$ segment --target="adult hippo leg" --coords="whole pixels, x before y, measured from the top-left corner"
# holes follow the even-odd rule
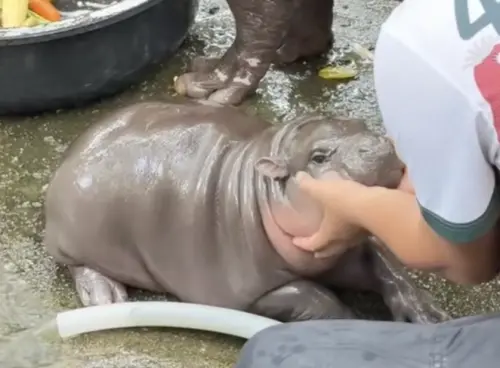
[[[332,24],[333,20],[333,12],[334,0],[300,0],[300,4],[297,9],[293,14],[284,40],[281,47],[277,51],[277,56],[276,60],[278,63],[287,64],[300,59],[319,55],[328,50],[333,42]],[[197,73],[203,74],[207,74],[216,68],[220,58],[195,57],[191,63],[190,70]]]
[[[128,294],[124,285],[103,275],[96,271],[86,267],[74,266],[70,266],[69,269],[74,280],[76,289],[81,301],[84,306],[91,306],[109,304],[121,302],[125,302],[128,298]]]
[[[318,280],[321,284],[345,289],[376,292],[381,295],[396,321],[408,321],[418,323],[435,323],[449,319],[447,313],[435,304],[432,297],[426,292],[420,289],[414,284],[405,270],[381,245],[375,243],[375,239],[371,238],[366,243],[347,252],[337,261],[337,265],[329,271],[323,274]]]
[[[323,53],[329,49],[333,42],[332,24],[333,20],[333,12],[334,0],[302,0],[298,10],[294,12],[292,20],[284,42],[277,52],[277,62],[284,64],[290,63],[302,58],[314,57]]]
[[[302,280],[296,280],[264,295],[253,304],[250,310],[251,312],[284,322],[295,321],[318,319],[341,319],[356,318],[353,312],[346,306],[329,290],[310,281]]]
[[[195,98],[206,98],[222,104],[239,104],[250,94],[256,90],[260,81],[276,58],[276,52],[282,44],[294,12],[301,0],[227,0],[235,20],[236,30],[236,36],[232,45],[219,60],[208,59],[203,61],[199,59],[194,63],[198,68],[177,78],[175,82],[175,89],[180,94]]]

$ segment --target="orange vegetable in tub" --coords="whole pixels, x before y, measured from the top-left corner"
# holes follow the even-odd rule
[[[49,0],[29,0],[29,8],[35,13],[39,15],[45,19],[52,22],[58,21],[61,19],[61,15],[59,11]]]

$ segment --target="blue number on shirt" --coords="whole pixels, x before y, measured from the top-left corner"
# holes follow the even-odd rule
[[[498,34],[500,34],[500,2],[497,0],[471,0],[480,2],[485,12],[475,21],[471,22],[469,14],[469,0],[454,0],[455,6],[455,13],[458,31],[461,38],[465,40],[469,40],[485,28],[490,25],[495,29]]]

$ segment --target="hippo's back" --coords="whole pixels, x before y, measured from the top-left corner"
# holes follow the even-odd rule
[[[229,106],[221,106],[204,100],[200,101],[189,101],[185,103],[143,102],[122,108],[106,116],[100,121],[96,123],[76,139],[64,156],[71,155],[73,151],[81,151],[116,140],[125,134],[141,135],[145,136],[156,133],[168,137],[172,131],[177,128],[186,129],[196,127],[206,130],[214,129],[230,140],[245,140],[269,127],[269,123],[257,117],[246,114],[236,108]]]
[[[215,216],[222,211],[229,211],[230,204],[220,202],[217,198],[230,197],[225,191],[228,186],[234,190],[237,183],[221,183],[221,171],[231,172],[226,156],[230,146],[245,144],[247,139],[262,132],[269,126],[267,122],[243,113],[235,108],[196,103],[174,104],[148,101],[119,110],[93,126],[73,143],[49,185],[45,204],[46,231],[45,244],[48,250],[59,262],[71,265],[84,265],[125,284],[157,291],[170,291],[190,300],[214,303],[229,297],[230,289],[219,286],[220,295],[206,295],[208,291],[229,281],[220,271],[220,265],[227,257],[226,244],[217,241],[226,230],[217,230],[221,223]],[[230,221],[239,220],[231,215]],[[223,224],[231,228],[235,224]]]

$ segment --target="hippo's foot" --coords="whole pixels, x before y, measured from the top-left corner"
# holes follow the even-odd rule
[[[329,290],[312,282],[304,280],[297,280],[268,293],[260,298],[256,302],[251,308],[251,312],[284,322],[320,319],[352,319],[356,317],[352,311],[346,306]]]
[[[175,81],[175,89],[177,93],[193,98],[200,99],[207,99],[214,102],[225,105],[238,105],[248,96],[254,93],[257,88],[260,81],[267,71],[270,65],[270,57],[261,58],[257,56],[253,57],[245,57],[242,52],[237,55],[233,45],[222,58],[198,58],[192,63],[191,72],[179,76]]]
[[[255,1],[227,0],[234,17],[236,26],[236,36],[232,45],[220,59],[206,59],[200,62],[200,58],[194,63],[191,71],[178,77],[175,81],[175,88],[178,94],[200,99],[208,99],[219,104],[230,105],[237,105],[256,90],[260,81],[265,75],[271,64],[276,58],[276,53],[282,44],[286,35],[295,10],[294,2],[289,0]]]
[[[415,285],[404,285],[403,283],[396,286],[393,292],[386,290],[383,294],[384,299],[392,314],[395,321],[399,321],[426,324],[432,324],[442,322],[450,319],[450,316],[441,308],[435,302],[430,294],[423,290],[418,289]]]
[[[437,305],[430,295],[416,286],[404,268],[387,249],[374,238],[370,238],[366,243],[347,252],[337,261],[337,265],[318,278],[318,282],[327,286],[349,290],[370,291],[380,294],[383,298],[385,303],[390,310],[394,320],[398,321],[418,323],[436,323],[450,319],[447,313]]]
[[[426,324],[443,322],[451,318],[441,307],[440,308],[429,293],[419,288],[411,279],[409,275],[390,252],[380,244],[373,246],[374,254],[374,270],[376,278],[379,280],[380,292],[392,313],[394,320]]]
[[[292,21],[283,44],[277,51],[277,57],[276,62],[280,64],[287,64],[302,59],[318,56],[329,50],[333,42],[332,24],[334,0],[308,0],[301,2],[299,9],[294,12]]]
[[[128,299],[128,295],[124,285],[105,276],[96,271],[86,267],[70,267],[70,271],[75,282],[76,289],[81,301],[84,306],[92,306],[124,302]]]

